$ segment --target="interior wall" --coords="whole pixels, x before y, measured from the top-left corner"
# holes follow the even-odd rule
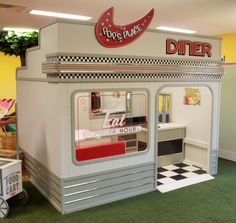
[[[19,57],[11,56],[7,56],[0,52],[0,95],[0,99],[7,98],[17,99],[16,98],[16,68],[20,66],[20,59]],[[13,112],[14,108],[12,108],[9,113]]]
[[[236,126],[235,128],[236,118],[235,114],[236,112],[235,94],[236,84],[236,65],[225,65],[225,75],[224,75],[221,87],[221,102],[220,125],[220,140],[219,144],[220,148],[220,157],[231,160],[236,161],[236,147],[235,136]]]
[[[162,90],[161,93],[166,93],[171,94],[171,98],[172,104],[171,108],[172,118],[172,122],[182,124],[186,126],[185,149],[185,159],[197,165],[207,169],[209,162],[209,153],[211,138],[211,131],[212,109],[212,95],[210,90],[206,87],[202,87],[194,86],[194,88],[199,88],[201,97],[200,105],[186,105],[182,102],[184,102],[185,87],[167,87]]]
[[[236,68],[235,64],[224,65],[225,70],[225,74],[222,80],[221,85],[221,95],[220,118],[220,124],[219,147],[219,156],[222,158],[234,161],[236,162],[236,144],[234,138],[234,132],[236,131],[235,126],[236,122],[236,118],[235,114],[236,110],[236,104],[231,102],[235,101],[234,100],[235,91],[236,87]],[[236,32],[231,34],[225,34],[220,36],[222,39],[222,51],[221,49],[222,54],[225,58],[226,63],[236,63]]]

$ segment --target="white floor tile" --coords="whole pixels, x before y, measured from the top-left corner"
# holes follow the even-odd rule
[[[171,177],[177,175],[178,175],[178,173],[171,171],[163,171],[165,172],[161,172],[160,174],[167,177]]]
[[[181,168],[188,171],[193,171],[201,169],[200,168],[192,166],[189,166]]]
[[[193,177],[198,175],[198,174],[191,172],[188,172],[181,174],[182,175],[189,178]]]
[[[170,165],[162,167],[168,170],[174,170],[178,168],[179,167],[177,167],[173,165]]]
[[[166,185],[167,184],[176,182],[177,181],[171,178],[161,178],[163,179],[159,179],[158,181],[163,184]]]

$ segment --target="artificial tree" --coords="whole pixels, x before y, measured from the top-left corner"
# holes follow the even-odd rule
[[[38,32],[15,32],[11,31],[7,32],[3,31],[1,32],[0,33],[0,51],[4,53],[6,55],[11,55],[20,56],[21,62],[21,66],[25,66],[25,54],[27,49],[31,47],[39,45],[38,44]]]

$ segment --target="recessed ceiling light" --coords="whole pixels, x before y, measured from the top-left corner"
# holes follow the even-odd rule
[[[155,29],[161,30],[175,32],[186,33],[191,34],[196,33],[196,31],[184,29],[170,27],[162,26],[158,27]]]
[[[90,17],[85,16],[70,14],[64,13],[52,12],[48,11],[36,10],[32,10],[28,13],[32,14],[46,16],[48,16],[60,18],[72,19],[77,20],[89,20],[92,18]]]
[[[3,30],[5,31],[9,31],[24,32],[38,32],[38,30],[34,29],[26,28],[12,27],[4,27]]]

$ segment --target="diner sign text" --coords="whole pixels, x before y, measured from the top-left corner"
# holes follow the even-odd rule
[[[177,40],[168,38],[166,41],[166,53],[169,54],[187,55],[191,56],[195,56],[206,57],[204,56],[211,57],[212,55],[212,46],[211,44],[207,42],[193,41],[181,39],[182,40]]]

